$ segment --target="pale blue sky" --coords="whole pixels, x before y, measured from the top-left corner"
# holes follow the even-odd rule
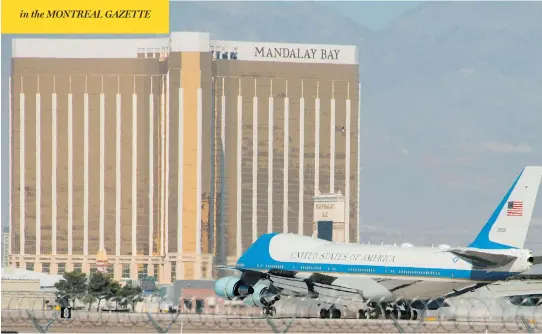
[[[419,5],[420,1],[330,1],[320,2],[327,6],[337,13],[349,18],[360,24],[365,26],[373,30],[377,31],[381,29],[389,22],[404,12]]]
[[[315,1],[319,4],[328,7],[335,12],[346,17],[351,19],[359,24],[376,31],[382,29],[386,24],[404,12],[419,5],[421,1]],[[183,1],[172,0],[171,2],[182,4]],[[223,0],[217,2],[228,2]],[[174,20],[173,16],[170,20]],[[291,1],[284,1],[287,3]]]

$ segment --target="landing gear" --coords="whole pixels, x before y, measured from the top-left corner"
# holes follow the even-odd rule
[[[340,319],[342,314],[341,311],[333,306],[332,306],[328,309],[324,308],[320,309],[319,316],[323,319],[328,319],[330,318],[335,319]]]
[[[397,310],[394,310],[390,311],[386,311],[385,314],[385,319],[396,319],[396,320],[401,318],[401,315],[399,311]]]
[[[264,307],[262,310],[263,316],[267,316],[272,317],[276,315],[276,311],[275,307],[271,306],[269,307]]]
[[[403,303],[389,303],[379,304],[371,302],[367,304],[365,308],[358,310],[357,319],[378,319],[382,314],[385,319],[389,319],[416,320],[417,316],[417,312],[411,309],[407,304]]]
[[[320,318],[323,319],[328,319],[330,316],[330,311],[328,309],[324,309],[324,308],[320,310]]]
[[[407,304],[401,303],[395,304],[394,302],[393,304],[389,303],[391,304],[386,304],[385,309],[385,314],[384,314],[386,319],[390,319],[392,318],[397,320],[401,319],[404,320],[411,319],[413,315],[410,308]]]
[[[362,309],[358,310],[358,319],[377,319],[379,315],[374,309],[369,309]]]
[[[377,304],[373,302],[369,302],[364,309],[362,309],[358,310],[358,316],[357,314],[358,319],[376,319],[378,318],[380,313],[379,311],[378,304]]]

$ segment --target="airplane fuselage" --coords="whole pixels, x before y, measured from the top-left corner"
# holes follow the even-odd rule
[[[378,314],[373,302],[388,303],[389,312],[399,312],[400,307],[394,299],[420,300],[461,295],[493,282],[503,280],[529,270],[542,257],[534,256],[528,249],[523,249],[542,176],[542,166],[527,166],[521,172],[493,212],[474,240],[466,247],[440,247],[384,246],[337,243],[300,235],[271,233],[260,236],[239,259],[233,269],[241,271],[241,277],[229,276],[223,277],[215,282],[215,291],[217,295],[229,300],[240,298],[246,305],[261,307],[267,315],[275,312],[273,304],[283,296],[317,299],[323,305],[319,317],[341,317],[334,304],[349,305],[353,299],[360,298],[369,302],[358,310],[365,317],[371,318]]]
[[[430,247],[411,247],[332,243],[327,241],[310,237],[291,234],[270,234],[261,238],[239,260],[236,266],[240,269],[247,269],[259,271],[265,271],[275,269],[296,272],[310,272],[331,273],[335,276],[340,275],[360,275],[372,277],[383,277],[397,279],[429,279],[433,280],[491,282],[504,279],[530,269],[520,256],[517,261],[501,266],[487,267],[474,265],[470,262],[443,249]],[[507,254],[524,251],[523,250],[506,250]]]

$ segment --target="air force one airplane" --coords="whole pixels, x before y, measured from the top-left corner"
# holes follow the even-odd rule
[[[454,248],[446,245],[435,247],[414,247],[410,245],[395,246],[337,243],[302,235],[269,233],[259,237],[232,267],[218,266],[227,269],[240,271],[240,277],[230,276],[215,281],[215,293],[226,300],[242,300],[244,304],[261,308],[265,314],[272,315],[276,313],[274,303],[283,297],[318,301],[320,318],[341,318],[341,310],[359,304],[358,317],[374,318],[385,312],[400,316],[406,314],[413,303],[457,296],[493,282],[506,279],[530,269],[533,264],[542,263],[542,256],[533,256],[532,252],[523,248],[542,176],[542,166],[527,166],[520,174],[472,243],[467,247]]]

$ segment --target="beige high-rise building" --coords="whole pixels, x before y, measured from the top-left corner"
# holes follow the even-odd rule
[[[161,281],[211,277],[213,260],[233,262],[259,235],[269,232],[313,233],[313,198],[317,193],[332,194],[340,191],[344,196],[344,240],[356,241],[358,237],[358,125],[359,85],[356,47],[349,46],[213,41],[208,33],[175,32],[168,38],[136,39],[14,39],[10,91],[10,255],[12,266],[54,273],[78,268],[89,272],[104,260],[116,278],[155,275]]]
[[[224,55],[238,59],[216,59],[212,64],[217,125],[216,132],[220,134],[219,142],[224,144],[217,150],[224,155],[223,170],[216,171],[224,177],[215,178],[217,183],[224,182],[223,205],[215,212],[224,216],[226,241],[223,247],[231,265],[262,233],[285,232],[311,235],[313,231],[313,199],[317,190],[326,194],[341,192],[346,199],[345,234],[343,239],[355,242],[358,238],[358,128],[359,74],[356,46],[317,45],[212,41],[211,46],[215,51],[215,59]]]

